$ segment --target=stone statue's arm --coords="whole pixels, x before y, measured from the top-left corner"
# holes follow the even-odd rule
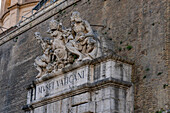
[[[73,40],[73,37],[71,33],[71,28],[67,29],[64,29],[62,30],[63,34],[63,36],[62,34],[64,41],[65,39],[65,43],[66,43],[70,40]]]
[[[84,21],[84,22],[87,32],[85,35],[85,37],[94,37],[94,34],[92,29],[90,25],[87,21]]]

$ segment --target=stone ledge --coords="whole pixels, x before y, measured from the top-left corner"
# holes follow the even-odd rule
[[[22,105],[22,110],[27,111],[32,110],[33,109],[32,105],[24,105],[23,107]]]

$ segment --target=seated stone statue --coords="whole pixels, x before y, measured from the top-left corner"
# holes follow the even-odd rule
[[[71,31],[72,29],[69,41],[66,45],[67,49],[71,52],[79,56],[78,61],[80,61],[86,59],[93,59],[94,55],[91,54],[94,54],[95,49],[96,45],[96,40],[93,38],[95,37],[93,32],[88,22],[84,20],[81,19],[79,12],[73,12],[71,18]]]
[[[54,59],[53,59],[55,63],[55,68],[56,70],[61,69],[65,66],[65,62],[67,61],[67,53],[66,49],[65,42],[64,30],[62,26],[62,23],[57,22],[56,20],[52,20],[51,22],[50,20],[49,28],[51,28],[47,31],[50,32],[51,37],[53,37],[52,48],[54,57],[56,58]]]
[[[38,73],[37,78],[41,77],[42,74],[45,74],[43,73],[46,69],[46,71],[50,69],[48,65],[49,65],[51,58],[50,49],[51,51],[51,44],[52,44],[50,39],[48,38],[44,39],[41,37],[39,32],[36,32],[35,35],[35,37],[39,43],[40,43],[43,50],[43,54],[42,56],[38,56],[35,60],[34,66],[35,64],[36,68],[39,72],[39,75]]]

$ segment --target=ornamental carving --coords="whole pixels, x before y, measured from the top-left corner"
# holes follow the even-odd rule
[[[89,23],[81,18],[79,12],[73,12],[71,16],[71,27],[69,28],[65,28],[62,24],[62,23],[55,20],[51,20],[49,24],[49,28],[47,32],[50,36],[50,38],[43,38],[39,32],[35,32],[35,37],[39,43],[40,43],[43,50],[43,55],[37,57],[34,64],[39,72],[39,73],[36,78],[40,78],[46,74],[53,73],[57,73],[57,71],[61,71],[64,67],[70,66],[72,64],[80,62],[86,60],[91,60],[101,56],[102,52],[101,51],[101,45],[100,41],[98,37],[93,31]]]

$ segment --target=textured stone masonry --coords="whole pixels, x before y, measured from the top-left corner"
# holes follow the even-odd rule
[[[0,113],[24,113],[21,108],[26,102],[27,95],[26,88],[34,79],[38,72],[36,70],[33,66],[34,59],[38,56],[42,54],[41,48],[40,47],[34,38],[33,34],[37,31],[41,31],[44,38],[47,37],[46,32],[49,22],[52,18],[59,20],[63,19],[64,26],[69,26],[69,18],[72,11],[77,11],[81,12],[82,17],[87,20],[93,25],[93,29],[97,31],[101,31],[105,38],[107,38],[110,42],[114,42],[115,46],[115,52],[119,55],[133,60],[135,63],[132,73],[132,81],[134,84],[134,109],[135,113],[146,113],[159,111],[162,109],[167,110],[170,108],[168,95],[169,95],[168,89],[169,81],[169,59],[169,30],[169,0],[98,0],[83,0],[75,2],[74,0],[67,0],[67,3],[43,13],[36,18],[31,20],[30,23],[23,25],[16,30],[5,36],[0,38],[0,109]],[[51,105],[54,106],[59,104],[64,102],[62,101],[57,101]],[[73,110],[79,110],[76,106]],[[62,9],[60,13],[58,11]],[[66,102],[69,100],[63,100]]]

